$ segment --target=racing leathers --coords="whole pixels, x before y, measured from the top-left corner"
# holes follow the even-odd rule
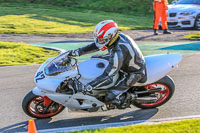
[[[107,99],[112,101],[115,97],[129,89],[134,84],[138,81],[142,79],[142,78],[145,74],[145,61],[143,56],[140,50],[134,41],[128,36],[121,33],[119,33],[119,36],[117,40],[109,47],[108,48],[108,54],[102,55],[103,56],[98,56],[99,58],[103,58],[109,61],[109,64],[104,71],[103,74],[98,77],[85,86],[94,89],[98,89],[98,87],[106,86],[112,83],[113,81],[113,75],[114,77],[117,73],[121,73],[120,74],[119,78],[113,87],[109,88],[108,94],[107,95]],[[71,54],[73,56],[79,56],[90,53],[95,52],[99,50],[94,43],[91,44],[86,46],[72,51]]]

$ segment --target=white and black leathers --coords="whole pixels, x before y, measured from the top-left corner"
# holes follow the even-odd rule
[[[126,90],[138,81],[142,79],[145,74],[145,61],[143,56],[140,50],[135,42],[128,36],[121,33],[119,33],[119,36],[115,42],[109,47],[108,48],[108,54],[102,55],[92,56],[94,57],[103,58],[109,61],[109,64],[102,75],[101,75],[89,83],[87,84],[90,86],[94,89],[98,89],[98,87],[106,86],[107,85],[112,83],[113,82],[113,78],[112,77],[119,72],[120,73],[120,77],[114,87],[110,88],[109,89],[110,95],[109,93],[107,98],[112,99],[121,93]],[[95,52],[100,50],[96,47],[95,43],[86,46],[72,51],[71,50],[71,55],[74,56],[79,56],[90,53]]]

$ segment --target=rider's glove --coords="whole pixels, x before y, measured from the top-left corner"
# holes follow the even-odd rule
[[[79,50],[78,49],[76,50],[70,50],[68,56],[70,56],[74,57],[79,56]]]

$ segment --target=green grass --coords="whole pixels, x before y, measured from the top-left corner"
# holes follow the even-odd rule
[[[20,65],[40,64],[44,62],[47,58],[58,55],[58,52],[49,50],[45,50],[45,49],[29,45],[24,43],[6,42],[0,42],[0,66]]]
[[[0,17],[0,33],[17,33],[38,34],[61,33],[78,33],[93,32],[95,25],[99,22],[103,20],[112,19],[118,23],[120,30],[141,29],[152,28],[152,13],[145,16],[131,15],[99,11],[90,10],[84,9],[70,9],[66,7],[60,7],[40,4],[36,4],[24,3],[26,4],[18,3],[8,3],[2,2],[4,3],[0,3],[0,10],[1,8]]]
[[[60,7],[64,7],[74,9],[72,8],[85,9],[100,11],[115,12],[125,14],[129,14],[133,15],[136,14],[145,15],[153,12],[152,6],[152,2],[154,1],[148,0],[0,0],[0,4],[1,2],[24,3],[22,4],[32,3],[41,3],[49,5],[54,5]],[[168,0],[170,4],[173,0]]]
[[[122,127],[110,128],[94,130],[89,130],[81,131],[81,133],[200,133],[200,119],[196,119],[192,120],[185,120],[177,122],[173,122],[160,124],[144,125],[138,125],[126,126]],[[72,132],[75,133],[80,133],[80,131],[76,131],[78,132]]]
[[[199,40],[200,38],[200,32],[198,33],[194,33],[186,35],[183,37],[193,40]]]

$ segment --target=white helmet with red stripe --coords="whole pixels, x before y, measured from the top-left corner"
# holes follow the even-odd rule
[[[97,24],[94,30],[94,40],[96,45],[99,49],[103,51],[103,50],[107,49],[107,47],[111,46],[118,37],[118,27],[116,23],[112,20],[107,20],[103,21]]]

